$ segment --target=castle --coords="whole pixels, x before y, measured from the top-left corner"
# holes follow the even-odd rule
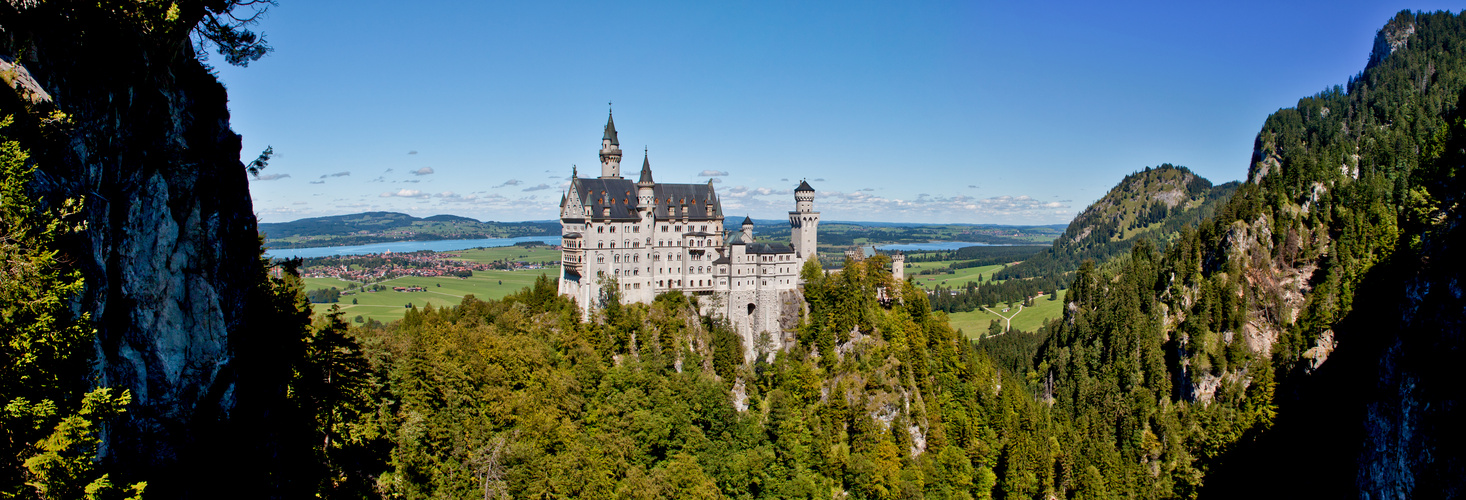
[[[795,210],[789,213],[792,245],[754,241],[752,221],[745,216],[739,232],[724,231],[724,213],[711,179],[707,184],[655,183],[648,158],[645,155],[637,183],[620,176],[621,152],[613,118],[609,116],[600,145],[601,176],[581,179],[573,169],[571,182],[561,200],[562,246],[562,270],[558,285],[559,293],[573,297],[587,316],[603,300],[602,287],[615,282],[622,302],[650,303],[659,293],[676,291],[709,298],[699,301],[705,312],[721,313],[744,338],[745,351],[750,358],[759,335],[767,331],[776,346],[782,344],[802,303],[798,290],[799,273],[804,263],[815,258],[820,213],[813,210],[814,189],[802,181],[795,191]]]

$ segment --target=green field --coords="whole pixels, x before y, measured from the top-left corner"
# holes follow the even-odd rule
[[[936,285],[954,288],[964,286],[969,282],[976,282],[980,275],[984,281],[990,280],[993,273],[1004,268],[1003,264],[960,269],[954,273],[947,273],[923,275],[915,274],[924,268],[935,268],[949,266],[953,261],[941,261],[937,262],[927,262],[917,263],[924,265],[920,268],[913,267],[906,270],[908,276],[913,278],[920,287],[931,288]]]
[[[515,261],[522,261],[532,263],[545,263],[559,261],[562,253],[547,246],[542,246],[530,248],[514,246],[506,246],[503,247],[482,248],[444,252],[460,255],[455,259],[472,262],[487,263],[504,260]]]
[[[1037,331],[1044,321],[1061,317],[1067,290],[1059,290],[1059,300],[1050,301],[1047,297],[1038,298],[1035,302],[1033,307],[1027,307],[1012,318],[1011,327],[1015,329],[1030,332]],[[1001,317],[984,309],[980,308],[973,311],[949,314],[949,324],[955,329],[960,329],[970,338],[976,338],[980,335],[985,335],[988,330],[990,321],[996,319],[1002,321]],[[1001,312],[1004,305],[1000,304],[996,309]]]
[[[403,318],[408,302],[419,308],[427,304],[437,307],[457,305],[465,295],[471,294],[482,299],[498,299],[532,285],[542,273],[554,278],[558,276],[559,267],[551,267],[547,269],[511,271],[475,271],[473,277],[463,279],[452,277],[403,277],[381,282],[387,291],[359,293],[341,296],[339,306],[345,311],[348,322],[358,315],[385,323]],[[427,288],[427,292],[394,292],[390,287],[422,286]],[[313,304],[314,311],[318,314],[327,310],[334,304]],[[318,287],[309,283],[333,278],[307,279],[309,289]],[[358,304],[351,304],[354,298]]]
[[[335,278],[304,278],[305,286],[306,290],[322,289],[326,289],[334,287],[343,291],[348,288],[357,286],[358,283]]]

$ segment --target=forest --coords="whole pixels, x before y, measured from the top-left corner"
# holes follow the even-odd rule
[[[270,261],[253,244],[248,269],[224,277],[246,284],[237,299],[249,314],[218,367],[232,382],[195,392],[201,429],[188,442],[150,457],[125,448],[128,430],[164,422],[141,388],[168,387],[162,373],[140,382],[93,371],[104,359],[143,364],[166,355],[130,351],[132,330],[103,330],[127,320],[81,306],[88,290],[128,275],[83,275],[78,239],[95,236],[84,211],[107,200],[88,191],[60,197],[35,195],[71,118],[41,101],[5,101],[0,137],[0,391],[0,495],[18,498],[127,498],[217,495],[286,498],[1111,498],[1460,496],[1466,487],[1461,389],[1452,370],[1460,355],[1466,302],[1460,294],[1466,118],[1466,17],[1406,11],[1385,25],[1364,72],[1268,117],[1258,136],[1247,183],[1216,185],[1167,164],[1129,176],[1043,253],[1005,271],[1003,286],[1068,287],[1063,316],[1034,332],[1012,332],[973,343],[950,328],[941,304],[910,282],[895,281],[882,254],[829,272],[813,261],[801,270],[803,301],[791,343],[763,335],[747,345],[723,319],[698,313],[707,297],[665,294],[648,304],[621,304],[612,285],[588,318],[546,278],[499,301],[465,297],[456,307],[410,307],[400,322],[351,324],[338,309],[313,317],[297,261]],[[139,6],[97,14],[127,13],[148,34],[203,24],[226,60],[247,62],[268,52],[261,39],[220,17],[235,5]],[[166,463],[166,459],[229,456],[230,463]],[[1153,196],[1174,190],[1184,197],[1162,205]],[[218,412],[206,405],[229,397],[239,402]],[[982,284],[962,300],[981,300]],[[154,328],[175,327],[160,315]]]

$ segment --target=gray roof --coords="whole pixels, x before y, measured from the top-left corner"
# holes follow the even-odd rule
[[[607,179],[598,178],[592,179],[575,178],[570,189],[576,190],[582,203],[591,208],[592,218],[599,220],[640,220],[638,194],[638,187],[628,179],[615,178]],[[688,220],[709,220],[722,218],[721,204],[711,184],[655,184],[653,188],[656,220],[671,220],[669,207],[685,207]],[[712,213],[707,210],[708,204],[712,205]],[[677,219],[682,219],[680,209]],[[609,216],[603,215],[608,208]]]
[[[741,225],[753,225],[753,222],[752,222],[750,217],[746,216]]]
[[[721,204],[711,184],[672,184],[658,183],[654,187],[655,216],[657,220],[672,220],[669,207],[679,207],[686,206],[688,219],[706,220],[722,218]],[[710,202],[714,211],[708,213],[707,206]],[[681,218],[680,210],[677,218]]]
[[[576,178],[572,183],[571,189],[575,189],[584,205],[591,207],[592,218],[603,220],[608,217],[602,214],[609,208],[609,219],[616,220],[640,220],[636,212],[637,200],[637,187],[630,180],[617,178],[607,179],[586,179]]]
[[[604,129],[603,140],[609,140],[611,145],[619,146],[619,143],[616,130],[614,126],[614,121],[612,115],[608,112],[608,121]]]
[[[795,192],[812,192],[816,191],[804,180],[801,180],[800,185],[796,188]],[[614,130],[613,132],[612,132],[614,137]]]
[[[781,243],[749,243],[746,248],[746,253],[757,254],[766,254],[793,253],[793,249],[789,246]]]

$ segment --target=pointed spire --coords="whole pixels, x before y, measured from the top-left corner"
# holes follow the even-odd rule
[[[603,140],[608,140],[612,146],[619,146],[616,129],[615,129],[613,117],[608,110],[608,121],[605,127],[603,138]]]
[[[808,184],[806,180],[801,180],[800,185],[796,188],[795,192],[814,192],[815,190]]]
[[[753,222],[752,222],[750,217],[748,216],[747,215],[741,225],[745,226],[749,226],[753,225]]]
[[[646,156],[640,173],[640,178],[638,182],[639,186],[645,185],[646,186],[650,186],[654,184],[652,174],[649,163],[649,156]],[[645,149],[643,154],[646,154]]]

